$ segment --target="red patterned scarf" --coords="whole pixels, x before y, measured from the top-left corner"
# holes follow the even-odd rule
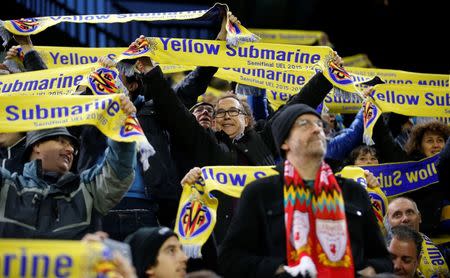
[[[284,178],[284,199],[286,234],[287,256],[288,266],[294,268],[298,267],[304,269],[310,267],[313,261],[312,271],[308,269],[309,273],[317,271],[317,277],[354,277],[354,269],[349,236],[348,234],[342,192],[329,166],[323,162],[316,176],[314,187],[310,187],[305,184],[297,170],[286,159]]]

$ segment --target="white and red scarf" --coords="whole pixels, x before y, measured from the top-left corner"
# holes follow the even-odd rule
[[[347,228],[342,192],[329,166],[323,162],[317,173],[313,188],[306,185],[297,171],[287,159],[286,159],[284,177],[284,199],[287,255],[288,268],[300,268],[299,272],[304,273],[306,267],[310,275],[320,277],[354,277],[354,269],[349,236]]]

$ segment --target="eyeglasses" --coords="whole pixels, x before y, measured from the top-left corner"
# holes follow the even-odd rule
[[[320,128],[324,128],[324,124],[322,120],[313,121],[305,119],[301,119],[299,120],[298,120],[294,123],[297,125],[301,128],[307,130],[313,127],[314,126],[316,126]]]
[[[246,115],[247,114],[239,109],[235,108],[229,108],[231,109],[227,110],[220,109],[216,111],[215,116],[216,118],[220,118],[225,117],[226,114],[228,113],[229,116],[232,117],[238,116],[240,114]]]
[[[202,112],[206,111],[210,114],[213,114],[214,111],[213,107],[209,106],[200,106],[196,108],[193,112],[194,113],[204,113]]]
[[[77,155],[78,154],[78,150],[74,145],[71,140],[63,136],[59,136],[52,138],[49,140],[55,141],[59,143],[65,147],[69,147],[68,146],[72,147],[74,151],[73,150],[73,155]]]

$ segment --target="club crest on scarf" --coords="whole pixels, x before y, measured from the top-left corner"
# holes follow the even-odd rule
[[[292,231],[290,240],[296,249],[299,249],[307,244],[309,229],[310,231],[309,218],[308,213],[301,212],[297,210],[295,210],[293,215],[292,226]]]
[[[96,70],[89,75],[88,80],[90,86],[94,93],[100,95],[105,95],[110,94],[119,93],[120,90],[116,84],[116,80],[118,74],[115,70],[101,67]]]
[[[10,21],[11,23],[14,28],[18,31],[22,33],[29,33],[34,31],[38,28],[39,24],[39,20],[38,22],[35,18],[25,18],[27,19],[11,20]]]
[[[200,200],[197,198],[193,198],[185,203],[181,211],[180,217],[181,221],[179,221],[178,226],[179,232],[181,237],[186,238],[193,238],[200,235],[208,229],[212,222],[212,215],[209,208]]]
[[[347,239],[346,224],[345,220],[332,220],[316,219],[316,231],[320,244],[324,251],[327,257],[330,261],[335,263],[340,261],[344,256],[346,251],[347,243]]]
[[[328,72],[333,81],[337,83],[338,84],[344,85],[353,83],[353,81],[350,75],[345,69],[340,66],[339,66],[332,61],[329,61],[328,66]]]
[[[133,43],[124,53],[123,51],[123,55],[131,56],[135,56],[143,54],[149,51],[153,53],[156,48],[156,43],[153,39],[145,38],[139,38],[137,42],[138,43]]]
[[[383,197],[377,192],[370,189],[368,189],[368,193],[370,198],[371,198],[373,209],[381,216],[381,220],[386,213],[386,209],[387,203],[386,197],[383,196]]]
[[[125,125],[121,127],[120,132],[120,136],[123,137],[128,137],[136,135],[140,135],[144,134],[144,133],[136,117],[130,116],[128,116],[125,121],[124,124]]]
[[[376,106],[372,103],[368,101],[364,105],[364,114],[363,112],[364,118],[363,116],[364,123],[364,127],[366,128],[371,125],[378,116],[379,112],[377,106]]]

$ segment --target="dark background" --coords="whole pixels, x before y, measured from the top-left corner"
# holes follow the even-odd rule
[[[449,36],[450,32],[448,20],[450,16],[447,0],[408,1],[404,0],[347,0],[343,1],[331,0],[230,0],[226,2],[232,11],[247,28],[261,28],[307,30],[318,30],[326,32],[336,51],[343,57],[365,52],[376,67],[427,73],[450,74]],[[103,13],[114,13],[109,10],[114,8],[115,13],[168,11],[175,10],[207,9],[213,5],[213,1],[190,0],[157,2],[153,1],[124,1],[104,0],[98,1],[86,0],[46,1],[30,0],[34,3],[32,8],[26,8],[26,1],[8,1],[3,3],[0,12],[0,19],[13,19],[25,17],[84,13],[73,8],[47,13],[40,11],[38,6],[53,2],[63,7],[96,5],[94,12],[84,14]],[[124,46],[126,39],[113,30],[109,30],[108,41],[83,39],[66,34],[70,28],[82,28],[78,26],[67,26],[66,31],[53,27],[32,38],[35,44],[78,46],[82,45],[87,46]],[[153,35],[175,34],[181,37],[191,35],[191,31],[181,30],[184,26],[171,26],[161,31],[161,25],[156,24],[157,29],[150,29]],[[181,33],[176,33],[173,29],[179,28]],[[132,36],[139,36],[133,32]]]

